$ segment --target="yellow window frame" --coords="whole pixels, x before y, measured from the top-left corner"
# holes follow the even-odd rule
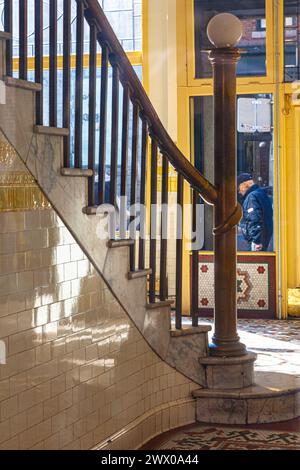
[[[257,77],[253,76],[238,78],[238,84],[243,85],[270,84],[274,83],[275,77],[275,72],[274,68],[275,64],[274,57],[274,0],[266,0],[266,19],[267,23],[266,28],[266,54],[267,72],[266,76],[260,77],[262,76]],[[204,88],[212,86],[212,79],[199,79],[195,78],[196,74],[195,69],[195,27],[194,4],[194,0],[185,0],[186,9],[186,43],[187,47],[186,51],[187,59],[187,76],[188,86],[200,86]]]

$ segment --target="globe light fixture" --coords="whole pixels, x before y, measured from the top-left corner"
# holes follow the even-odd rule
[[[241,21],[235,15],[228,13],[221,13],[213,17],[210,21],[207,28],[207,34],[210,41],[216,48],[231,48],[235,47],[243,36],[243,26]]]

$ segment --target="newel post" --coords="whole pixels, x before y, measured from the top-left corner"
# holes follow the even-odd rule
[[[211,42],[215,45],[215,49],[210,51],[209,58],[213,68],[214,88],[214,113],[215,153],[214,157],[215,179],[214,183],[219,193],[218,201],[214,209],[215,292],[215,331],[210,349],[210,355],[224,357],[241,356],[248,354],[245,345],[241,343],[237,331],[237,226],[242,214],[241,208],[237,202],[237,156],[236,133],[236,89],[237,85],[236,74],[237,64],[240,58],[240,51],[235,47],[242,35],[242,25],[239,19],[230,14],[220,14],[212,19],[208,27],[208,35]]]

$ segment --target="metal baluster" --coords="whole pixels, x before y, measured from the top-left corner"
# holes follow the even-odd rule
[[[57,0],[51,0],[49,4],[49,12],[50,24],[49,28],[50,46],[50,54],[49,61],[50,65],[49,74],[49,123],[51,127],[57,127]]]
[[[123,92],[123,112],[122,135],[122,145],[121,178],[121,189],[120,194],[121,198],[120,217],[120,238],[125,240],[127,226],[126,222],[127,204],[127,182],[128,160],[128,144],[129,122],[129,86],[125,82]]]
[[[70,107],[71,95],[70,91],[71,83],[71,18],[71,0],[64,0],[63,9],[64,7],[63,14],[64,14],[63,21],[63,127],[70,130]],[[71,164],[71,156],[70,135],[64,137],[64,168],[70,168]]]
[[[192,303],[191,307],[192,321],[192,325],[197,328],[198,324],[198,317],[199,307],[198,303],[199,295],[199,253],[198,249],[192,251],[192,264],[191,283],[191,287],[192,291],[191,296]],[[193,205],[192,226],[192,230],[195,235],[197,231],[197,207],[199,203],[199,196],[197,192],[193,190]]]
[[[93,170],[93,176],[89,177],[88,186],[88,196],[89,206],[95,206],[95,156],[96,122],[96,80],[97,58],[97,29],[95,23],[90,23],[90,45],[89,68],[89,134],[88,149],[89,169]]]
[[[99,149],[99,205],[103,204],[105,202],[105,179],[106,157],[106,144],[107,122],[107,109],[108,87],[108,48],[106,45],[102,45],[102,53],[101,76],[101,85],[100,118],[100,126]]]
[[[182,291],[183,269],[183,196],[184,180],[182,175],[178,174],[177,193],[177,203],[178,207],[177,212],[177,230],[176,253],[176,329],[182,329]]]
[[[148,146],[148,132],[147,121],[143,117],[142,124],[142,146],[141,153],[142,151],[141,160],[141,176],[140,199],[140,204],[141,208],[145,206],[146,200],[147,173],[147,168]],[[144,223],[142,226],[142,219],[141,221],[140,228],[139,251],[139,270],[145,270],[145,240],[146,234],[145,225],[146,221],[144,219]]]
[[[136,215],[136,211],[133,212],[133,207],[136,203],[137,188],[138,170],[138,156],[139,134],[139,106],[135,101],[133,104],[132,137],[132,151],[131,174],[131,192],[130,196],[131,214],[130,220],[131,224],[130,229],[130,238],[135,241],[136,235],[136,229],[133,223],[135,219]],[[136,244],[134,241],[134,244],[130,246],[130,269],[133,273],[136,269]]]
[[[167,290],[167,248],[168,244],[167,240],[168,220],[168,185],[169,179],[168,175],[169,169],[169,165],[168,160],[166,155],[163,155],[162,159],[162,206],[161,229],[161,243],[160,266],[160,300],[165,301],[168,295]]]
[[[13,46],[13,38],[12,40],[13,34],[13,0],[5,0],[4,3],[4,27],[5,31],[11,34],[11,39],[9,39],[6,43],[6,75],[8,76],[12,76],[13,72],[12,68]]]
[[[39,0],[35,0],[35,82],[43,84],[43,3]],[[36,125],[43,125],[43,89],[36,94]]]
[[[112,98],[112,119],[111,142],[111,154],[110,177],[110,196],[109,201],[112,206],[116,207],[117,183],[117,174],[118,152],[119,123],[119,102],[120,80],[120,76],[119,67],[114,57],[112,55],[111,59],[111,63],[113,70]]]
[[[28,4],[27,0],[19,1],[19,79],[27,80],[28,71],[27,62],[27,48],[28,26]]]
[[[151,136],[152,140],[151,153],[151,204],[150,208],[151,212],[150,235],[150,268],[152,272],[150,276],[149,289],[149,303],[155,303],[156,299],[156,255],[157,243],[156,239],[157,231],[157,158],[158,146],[155,138]]]
[[[76,47],[76,83],[75,87],[76,91],[75,106],[75,130],[76,128],[75,137],[75,168],[82,168],[82,148],[83,134],[82,130],[83,126],[83,64],[84,42],[84,4],[82,0],[77,0],[77,16]]]

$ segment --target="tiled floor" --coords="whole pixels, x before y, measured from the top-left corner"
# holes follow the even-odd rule
[[[219,426],[198,424],[178,429],[164,434],[153,440],[144,447],[143,450],[230,450],[300,450],[300,418],[289,422],[270,425],[240,426]]]
[[[163,434],[146,445],[143,449],[150,450],[216,450],[225,449],[230,450],[237,449],[252,450],[256,449],[267,450],[281,449],[290,450],[300,450],[300,418],[286,422],[269,424],[242,426],[223,426],[198,424],[179,429]],[[241,339],[247,344],[248,349],[257,353],[256,371],[273,371],[300,377],[300,320],[276,321],[252,320],[239,320],[238,328]],[[211,320],[201,320],[201,323],[211,323]],[[191,320],[187,319],[183,322],[189,324]]]

